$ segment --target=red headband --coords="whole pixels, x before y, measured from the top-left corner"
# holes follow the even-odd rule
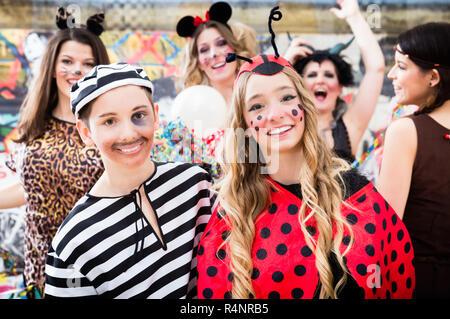
[[[236,78],[236,82],[241,74],[245,72],[250,72],[261,75],[271,76],[279,73],[284,67],[288,67],[295,71],[295,70],[289,62],[281,56],[277,57],[271,54],[269,55],[262,55],[256,56],[251,59],[250,58],[251,62],[247,62],[242,65]]]

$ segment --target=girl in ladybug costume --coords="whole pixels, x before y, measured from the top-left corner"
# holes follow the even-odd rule
[[[231,113],[225,138],[221,165],[225,174],[218,186],[220,202],[209,223],[200,242],[198,253],[198,297],[203,298],[412,298],[415,286],[415,276],[412,261],[414,256],[408,231],[395,212],[369,181],[350,168],[344,160],[335,157],[319,137],[316,109],[300,77],[286,60],[280,57],[273,40],[275,55],[261,55],[248,60],[241,68],[235,83]],[[274,8],[271,13],[271,20],[279,20],[282,14]]]

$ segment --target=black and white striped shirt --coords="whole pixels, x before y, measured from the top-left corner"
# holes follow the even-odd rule
[[[82,197],[62,224],[53,240],[47,257],[45,297],[91,297],[101,295],[102,298],[185,298],[196,297],[196,250],[203,231],[217,203],[217,198],[210,189],[212,185],[210,176],[201,168],[192,164],[174,163],[155,163],[155,173],[143,183],[149,201],[156,215],[162,238],[162,242],[147,221],[138,205],[138,190],[121,197],[97,197],[87,194]]]

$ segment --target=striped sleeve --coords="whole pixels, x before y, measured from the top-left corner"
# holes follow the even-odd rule
[[[68,298],[92,298],[97,296],[97,291],[89,280],[77,269],[76,265],[68,264],[59,257],[51,246],[47,257],[46,270],[45,299]]]
[[[193,256],[191,264],[190,281],[189,281],[187,298],[192,299],[197,298],[197,282],[198,278],[197,263],[197,252],[200,241],[211,216],[218,204],[218,197],[216,192],[212,188],[213,185],[209,175],[205,174],[209,177],[204,181],[205,186],[204,190],[206,190],[208,195],[208,206],[203,206],[199,212],[196,225],[193,252]]]

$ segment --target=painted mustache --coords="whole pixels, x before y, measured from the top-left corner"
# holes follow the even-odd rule
[[[126,147],[128,146],[137,144],[148,141],[149,140],[145,137],[141,137],[133,141],[129,142],[118,143],[114,143],[112,146],[112,148],[121,148]]]

